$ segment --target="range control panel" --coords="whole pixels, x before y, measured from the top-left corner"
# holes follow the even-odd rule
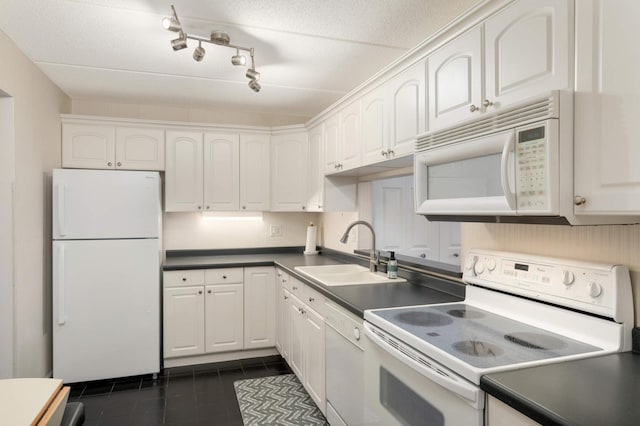
[[[466,257],[463,274],[463,280],[468,283],[509,293],[546,301],[556,304],[614,318],[621,292],[630,292],[630,280],[628,267],[619,265],[592,263],[573,260],[542,257],[523,254],[484,250],[471,250]]]

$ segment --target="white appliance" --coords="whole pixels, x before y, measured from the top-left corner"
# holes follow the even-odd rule
[[[161,249],[159,241],[160,223],[160,178],[157,172],[58,169],[53,172],[53,248],[53,376],[70,383],[160,372],[160,263]]]
[[[464,302],[365,311],[365,386],[369,425],[483,425],[485,394],[479,387],[481,376],[485,374],[630,350],[634,318],[629,269],[623,266],[582,262],[495,251],[471,250],[465,264],[463,278],[468,285]]]
[[[592,216],[574,216],[574,204],[579,205],[586,200],[574,197],[573,91],[555,91],[540,97],[527,100],[513,107],[501,109],[491,114],[484,114],[477,120],[454,127],[425,134],[418,138],[414,167],[416,212],[436,221],[462,221],[541,223],[583,225],[613,223],[637,223],[638,217]]]

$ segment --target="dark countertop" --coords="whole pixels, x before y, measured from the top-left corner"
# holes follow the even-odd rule
[[[290,250],[272,251],[265,253],[248,253],[235,249],[230,255],[223,251],[168,251],[162,269],[166,271],[175,270],[232,267],[277,266],[314,288],[329,298],[358,316],[363,317],[365,309],[453,302],[464,299],[464,285],[458,282],[399,269],[399,276],[408,279],[408,283],[360,285],[350,286],[326,286],[299,274],[293,269],[298,266],[324,265],[346,263],[357,263],[366,265],[366,260],[345,254],[325,255],[303,255],[301,250],[294,252]]]
[[[622,425],[640,425],[640,355],[626,352],[597,357],[486,375],[481,378],[481,388],[491,395],[543,425],[581,425],[585,426]]]

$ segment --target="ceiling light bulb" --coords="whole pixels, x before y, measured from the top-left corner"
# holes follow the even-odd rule
[[[260,85],[256,80],[252,79],[253,80],[250,80],[248,84],[251,89],[255,92],[259,92],[261,90],[261,86]]]
[[[179,32],[181,30],[181,26],[179,22],[174,18],[170,17],[163,17],[161,21],[163,27],[167,30],[175,32]]]
[[[201,43],[199,43],[199,44],[195,49],[193,53],[193,58],[194,60],[199,62],[202,61],[203,58],[205,54],[205,50],[201,45]]]
[[[179,38],[172,40],[171,39],[171,44],[174,51],[177,51],[183,49],[187,47],[187,41],[186,36],[185,38],[183,34]]]
[[[232,56],[231,61],[234,66],[245,65],[246,63],[246,57],[242,55],[239,54],[239,50],[237,48],[236,50],[236,55]]]
[[[246,73],[246,77],[253,80],[259,80],[260,78],[260,73],[256,71],[252,68],[249,68]]]

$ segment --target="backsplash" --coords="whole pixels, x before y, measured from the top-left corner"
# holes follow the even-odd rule
[[[630,269],[634,297],[635,317],[636,326],[640,325],[640,225],[569,226],[463,223],[462,228],[462,247],[463,257],[470,248],[482,248],[520,252],[557,257],[627,265]]]

